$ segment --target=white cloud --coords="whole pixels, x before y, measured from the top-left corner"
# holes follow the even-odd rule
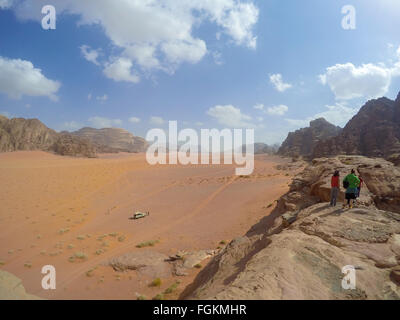
[[[206,44],[203,40],[197,39],[191,39],[187,42],[178,41],[170,42],[163,44],[161,49],[165,55],[168,61],[175,64],[178,64],[182,62],[188,62],[193,64],[197,63],[204,57],[207,52]]]
[[[58,15],[67,13],[77,15],[80,25],[100,25],[111,42],[121,52],[119,56],[113,59],[109,60],[106,75],[117,81],[138,82],[138,76],[134,75],[141,70],[156,69],[172,73],[183,62],[197,63],[207,54],[207,45],[204,40],[195,35],[195,31],[202,25],[209,23],[214,24],[218,29],[218,34],[225,34],[228,40],[239,46],[244,46],[250,48],[256,48],[257,40],[253,30],[258,21],[259,11],[252,0],[194,0],[188,1],[166,0],[122,0],[116,5],[114,1],[104,0],[87,0],[83,1],[69,0],[53,0],[52,4],[56,7]],[[47,4],[47,0],[21,0],[21,4],[14,8],[19,19],[34,19],[41,22],[42,17],[40,13],[43,5]],[[109,70],[112,66],[121,68],[121,61],[124,66],[123,76],[114,76],[115,71]],[[89,51],[91,61],[98,61],[94,53]],[[126,60],[131,61],[130,66]],[[133,65],[136,70],[131,70]]]
[[[164,119],[160,117],[152,116],[150,119],[150,124],[155,125],[162,125],[166,122],[165,121]]]
[[[396,52],[399,59],[400,59],[400,45]]]
[[[0,56],[0,93],[7,94],[10,98],[19,99],[24,95],[31,96],[46,96],[53,100],[59,99],[56,95],[61,85],[59,82],[48,79],[43,75],[41,70],[37,68],[29,61],[17,59],[9,59]]]
[[[132,70],[133,64],[130,59],[122,58],[118,58],[118,59],[111,63],[107,64],[104,70],[104,74],[109,78],[114,80],[118,82],[123,81],[135,83],[138,83],[140,80],[139,76],[135,74],[132,74]]]
[[[368,98],[366,99],[377,98],[383,96],[388,92],[393,77],[400,76],[400,47],[398,53],[399,57],[399,61],[391,68],[382,63],[376,64],[369,63],[358,67],[351,63],[339,64],[327,68],[325,73],[319,76],[320,82],[324,85],[328,85],[333,93],[334,93],[337,100],[349,100],[357,98]]]
[[[64,122],[61,127],[61,130],[71,131],[75,131],[78,130],[83,127],[83,125],[75,121],[72,121],[68,122]]]
[[[319,113],[311,117],[304,119],[285,119],[289,124],[295,127],[299,128],[308,127],[310,122],[310,121],[321,118],[325,118],[329,122],[340,127],[344,127],[351,118],[356,115],[359,110],[355,108],[351,108],[346,105],[347,104],[339,103],[333,106],[326,106],[327,110]]]
[[[10,8],[13,4],[14,0],[0,0],[0,9],[6,9]]]
[[[89,92],[87,99],[90,101],[92,98],[92,94],[90,93]]]
[[[209,109],[207,112],[207,114],[216,120],[220,124],[232,128],[252,128],[255,126],[251,122],[252,118],[249,116],[242,113],[240,109],[235,107],[231,105],[226,105],[224,106],[218,105]]]
[[[141,122],[141,119],[136,117],[132,117],[127,120],[131,123],[136,124]]]
[[[281,74],[274,74],[270,76],[270,81],[274,86],[277,91],[282,92],[283,92],[293,87],[292,86],[292,85],[283,81],[283,78]]]
[[[359,110],[356,108],[351,108],[347,106],[344,104],[337,104],[333,106],[326,105],[327,110],[317,114],[313,117],[313,119],[324,118],[331,123],[336,125],[339,126],[344,127],[351,118],[356,115]]]
[[[285,105],[278,105],[280,106],[275,106],[267,108],[267,110],[265,112],[270,115],[282,116],[288,112],[289,108]]]
[[[84,45],[80,47],[81,51],[81,52],[86,60],[95,64],[99,66],[100,64],[98,61],[99,56],[100,54],[100,50],[91,49],[90,46]]]
[[[102,96],[98,96],[97,95],[96,100],[103,102],[107,101],[108,100],[108,96],[109,95],[105,94]]]
[[[264,110],[264,105],[262,104],[256,104],[254,107],[254,109],[259,110]]]
[[[122,125],[122,120],[118,119],[112,119],[96,116],[94,117],[92,117],[88,120],[92,127],[100,129],[105,128],[110,128]]]

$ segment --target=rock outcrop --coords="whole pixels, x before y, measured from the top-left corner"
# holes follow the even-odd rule
[[[386,98],[382,98],[369,101],[364,105],[356,116],[351,119],[340,134],[336,137],[318,143],[313,153],[314,158],[341,154],[356,155],[362,155],[370,157],[381,157],[392,161],[397,164],[400,164],[400,93],[395,102]]]
[[[27,294],[24,287],[22,284],[22,280],[10,273],[2,270],[0,270],[0,300],[38,300],[41,299],[33,295]]]
[[[295,178],[287,195],[280,199],[275,210],[256,225],[244,236],[234,240],[206,266],[191,285],[186,288],[181,297],[187,299],[237,299],[241,300],[258,299],[400,299],[400,207],[397,202],[400,197],[399,187],[400,179],[394,179],[400,172],[393,164],[381,159],[370,159],[363,157],[341,156],[340,157],[317,159]],[[353,167],[363,176],[365,183],[362,193],[362,197],[355,208],[342,211],[341,206],[331,207],[326,202],[329,198],[329,179],[334,170],[340,170],[343,178]],[[341,272],[345,266],[353,266],[356,273],[356,289],[347,290],[341,285],[345,275]]]
[[[148,146],[148,144],[143,138],[137,137],[133,135],[129,132],[123,129],[113,128],[96,129],[90,128],[83,128],[78,131],[72,133],[72,135],[79,137],[84,138],[88,140],[96,146],[99,153],[129,152],[132,153],[145,152]]]
[[[92,157],[96,157],[96,148],[87,140],[64,133],[61,134],[45,126],[43,123],[36,119],[27,119],[19,118],[9,119],[0,115],[0,152],[27,151],[38,150],[50,152],[54,152],[61,155],[75,156]]]
[[[300,157],[309,158],[313,154],[315,146],[320,142],[325,140],[329,138],[337,136],[341,131],[340,127],[335,126],[327,121],[323,118],[321,118],[310,122],[310,127],[301,129],[294,132],[289,133],[287,138],[279,149],[278,152],[279,155],[290,157]]]

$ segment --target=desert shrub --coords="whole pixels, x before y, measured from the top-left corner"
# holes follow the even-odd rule
[[[159,278],[154,279],[152,282],[151,282],[149,286],[152,287],[160,287],[162,283],[162,280]]]
[[[156,296],[151,299],[153,300],[164,300],[164,295],[162,294],[157,294]]]
[[[153,241],[148,241],[140,243],[137,245],[135,246],[138,248],[151,247],[156,246],[154,245],[160,242],[157,240]]]
[[[164,294],[170,294],[174,292],[176,290],[180,283],[181,282],[177,281],[174,283],[164,291]]]

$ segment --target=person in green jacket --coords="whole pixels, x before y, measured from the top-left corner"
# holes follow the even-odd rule
[[[343,185],[346,186],[346,192],[345,201],[343,205],[343,209],[344,208],[348,205],[350,209],[352,208],[357,195],[358,189],[360,182],[359,178],[355,175],[355,170],[353,169],[350,174],[345,177],[343,181]]]

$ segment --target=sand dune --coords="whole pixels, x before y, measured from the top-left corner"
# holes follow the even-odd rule
[[[249,177],[235,177],[233,166],[148,166],[143,154],[129,154],[105,155],[98,159],[83,159],[63,157],[41,152],[16,152],[0,154],[0,261],[5,264],[0,267],[22,279],[27,292],[43,298],[58,299],[136,299],[139,293],[151,298],[177,280],[177,276],[164,279],[160,289],[147,286],[152,279],[134,272],[118,273],[103,264],[111,258],[124,253],[142,250],[135,246],[143,241],[158,240],[157,244],[149,249],[172,256],[179,250],[215,249],[222,240],[228,241],[242,234],[273,209],[272,203],[287,191],[291,175],[274,167],[284,162],[281,158],[269,156],[257,156],[253,175]],[[41,267],[49,264],[55,266],[57,271],[57,290],[46,291],[41,288]],[[198,269],[192,269],[187,277],[180,278],[181,283],[176,293],[168,298],[174,298],[198,274]],[[128,219],[137,210],[151,211],[150,217],[136,221]]]

